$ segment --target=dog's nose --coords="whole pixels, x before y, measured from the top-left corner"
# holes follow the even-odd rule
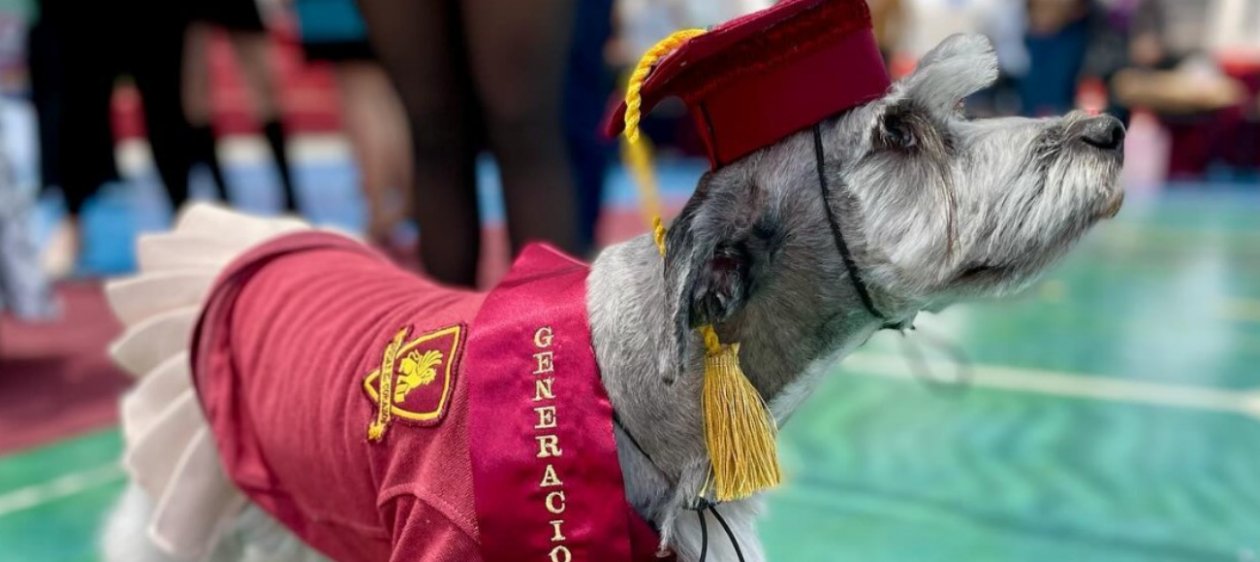
[[[1109,115],[1105,115],[1089,119],[1081,130],[1080,137],[1083,142],[1100,149],[1110,151],[1118,150],[1122,147],[1125,136],[1125,129],[1122,123],[1115,117]]]

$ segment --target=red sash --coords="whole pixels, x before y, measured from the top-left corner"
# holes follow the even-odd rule
[[[505,280],[485,300],[468,341],[464,367],[469,386],[469,440],[481,549],[486,562],[529,561],[547,562],[656,560],[656,535],[626,502],[613,433],[611,404],[602,385],[591,341],[585,302],[588,266],[543,245],[528,246]]]

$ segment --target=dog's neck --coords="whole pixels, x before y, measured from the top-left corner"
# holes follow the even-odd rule
[[[618,446],[630,501],[647,517],[658,520],[672,509],[695,500],[708,474],[709,462],[705,452],[700,403],[702,384],[700,353],[688,353],[691,359],[673,385],[666,385],[657,359],[671,333],[666,311],[661,257],[647,235],[606,249],[595,262],[588,283],[588,300],[593,342],[606,388],[626,434],[619,431]],[[745,310],[718,328],[726,341],[740,341],[743,370],[770,405],[781,425],[813,390],[824,371],[876,331],[883,323],[863,308],[851,282],[836,282],[846,276],[844,272],[815,270],[803,265],[799,270],[784,272],[785,285],[766,289],[750,300]],[[689,348],[701,350],[698,335]]]

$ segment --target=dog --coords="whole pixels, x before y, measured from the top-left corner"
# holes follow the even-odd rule
[[[661,543],[685,562],[709,561],[765,561],[755,528],[762,500],[756,497],[722,504],[720,513],[693,510],[709,475],[700,408],[703,344],[690,326],[713,323],[724,340],[741,342],[740,357],[745,372],[779,423],[785,423],[835,365],[882,327],[908,325],[919,311],[936,311],[958,301],[1009,295],[1030,284],[1100,220],[1116,215],[1124,198],[1118,179],[1123,160],[1124,127],[1116,118],[1075,113],[1055,118],[1002,118],[970,120],[963,113],[962,100],[996,80],[998,60],[989,41],[980,35],[956,35],[945,40],[882,97],[847,111],[705,175],[666,235],[669,252],[663,260],[649,235],[608,247],[595,258],[586,282],[590,333],[603,384],[617,417],[616,450],[628,503],[661,531]],[[253,505],[246,507],[224,530],[207,559],[217,561],[303,561],[324,559]],[[156,562],[170,559],[144,533],[155,500],[133,483],[124,494],[104,530],[103,547],[109,562]],[[833,222],[847,241],[847,255],[837,251]],[[819,190],[820,173],[831,188],[825,200]],[[729,528],[729,540],[713,538],[719,526]],[[299,228],[285,223],[276,232]]]

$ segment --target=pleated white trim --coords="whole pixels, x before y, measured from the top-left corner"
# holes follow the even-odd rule
[[[122,463],[132,479],[156,505],[148,523],[148,533],[154,544],[177,559],[198,560],[210,553],[220,533],[241,513],[248,501],[224,474],[211,433],[193,390],[188,350],[193,329],[215,277],[234,259],[264,241],[286,233],[311,228],[304,222],[290,218],[257,218],[201,203],[188,206],[180,215],[172,232],[142,236],[138,242],[139,272],[134,276],[109,282],[105,288],[110,306],[127,329],[109,348],[113,359],[139,382],[123,396],[121,406],[123,434],[127,444]]]

